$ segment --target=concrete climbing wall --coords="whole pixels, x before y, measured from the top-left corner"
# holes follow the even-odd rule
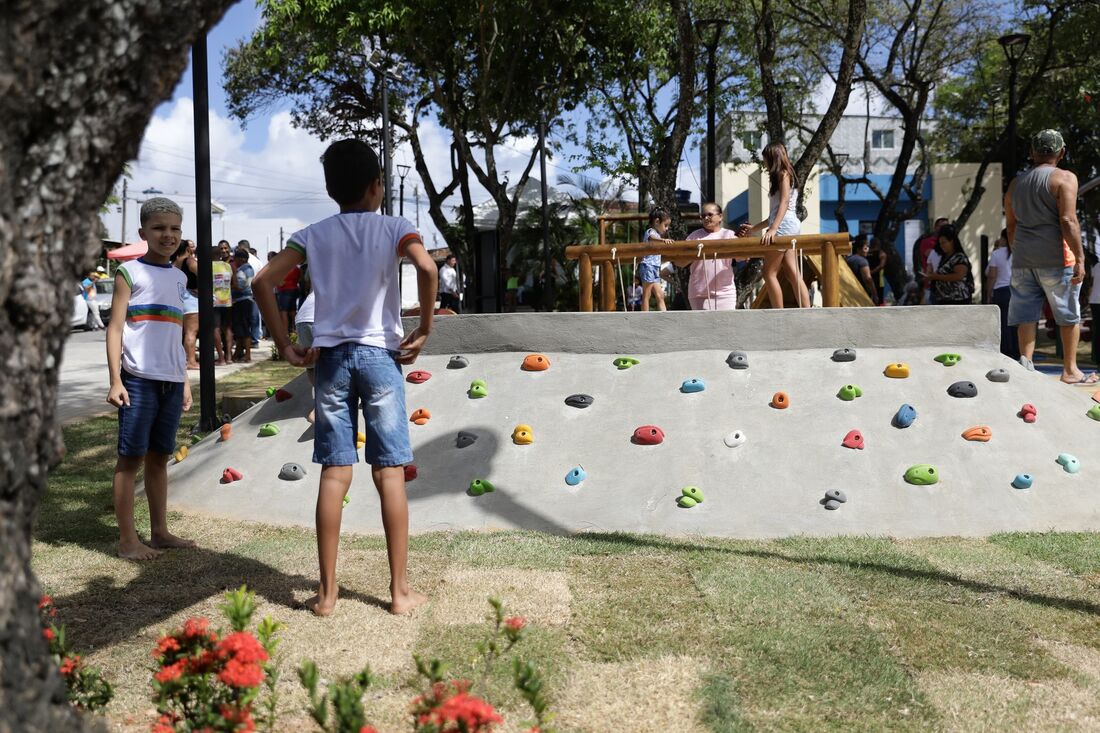
[[[426,381],[406,384],[408,413],[425,410],[431,419],[410,426],[417,476],[408,486],[413,531],[518,527],[558,532],[597,530],[746,537],[859,534],[900,536],[981,535],[1010,530],[1100,529],[1100,422],[1085,415],[1092,403],[1079,391],[1024,369],[996,352],[997,314],[992,307],[646,314],[560,314],[440,318],[426,354],[411,369],[431,373]],[[285,387],[291,398],[265,401],[235,419],[228,442],[214,434],[193,447],[188,458],[170,469],[171,503],[176,507],[268,523],[311,525],[319,468],[311,463],[312,429],[304,418],[311,404],[308,383],[301,377]],[[358,468],[343,523],[349,531],[381,532],[378,502],[366,466]],[[931,465],[938,483],[920,486],[904,479],[909,468]],[[664,435],[660,444],[644,445],[634,434],[642,426],[657,426]],[[308,475],[297,481],[278,478],[286,462],[298,462]],[[894,419],[903,403],[917,412],[910,427],[898,427]],[[529,354],[541,354],[550,364],[544,371],[522,369]],[[951,397],[949,387],[960,382],[974,385],[976,397]],[[1057,460],[1061,453],[1077,458],[1079,471],[1070,474]],[[730,351],[744,351],[748,368],[730,368]],[[471,496],[470,483],[480,478],[496,490]],[[855,349],[855,361],[834,361],[836,348]],[[593,397],[588,408],[565,403],[577,393]],[[834,490],[847,500],[826,510],[826,493]],[[220,483],[227,466],[243,474],[239,481]],[[1036,408],[1034,423],[1018,416],[1025,402]],[[1018,473],[1032,477],[1031,489],[1013,488]],[[1005,369],[1008,382],[990,381],[988,371]],[[469,366],[448,369],[452,355],[463,355]],[[471,397],[474,380],[483,380],[485,397]],[[950,367],[935,358],[943,353],[962,357]],[[277,426],[277,435],[258,437],[264,424]],[[785,392],[787,407],[772,406],[777,392]],[[615,364],[623,355],[638,360],[626,369]],[[704,499],[687,509],[683,495]]]

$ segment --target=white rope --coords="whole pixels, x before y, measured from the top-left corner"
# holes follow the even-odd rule
[[[625,310],[628,308],[625,290],[625,286],[622,269],[622,264],[617,255],[617,248],[612,246],[611,254],[612,258],[617,264],[618,272],[618,276],[624,309]]]
[[[803,257],[803,249],[797,246],[797,239],[793,238],[791,241],[792,248],[797,248],[798,255],[797,270],[799,282],[796,288],[796,297],[798,302],[798,306],[800,309],[803,307],[801,299],[801,292],[804,286]]]

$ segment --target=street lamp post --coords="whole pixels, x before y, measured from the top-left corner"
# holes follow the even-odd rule
[[[696,20],[696,30],[700,32],[705,28],[713,28],[713,34],[707,46],[708,56],[706,65],[707,97],[706,168],[704,175],[704,189],[702,193],[703,202],[713,202],[715,198],[716,143],[715,138],[716,114],[715,108],[716,64],[715,56],[723,25],[728,24],[725,20],[717,18]]]
[[[1003,35],[998,40],[1005,54],[1010,66],[1009,86],[1009,110],[1006,167],[1003,178],[1003,186],[1006,191],[1008,186],[1015,176],[1018,168],[1017,157],[1017,117],[1018,113],[1016,92],[1018,67],[1027,48],[1030,40],[1030,35],[1021,33]]]
[[[410,166],[406,164],[398,164],[397,166],[399,177],[399,215],[403,217],[404,193],[404,181],[410,170]]]

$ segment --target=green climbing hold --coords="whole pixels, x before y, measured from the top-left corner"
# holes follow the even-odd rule
[[[468,393],[470,398],[482,398],[487,396],[487,386],[485,380],[481,379],[474,379],[471,383]]]
[[[841,400],[850,401],[862,396],[862,390],[857,386],[852,384],[848,384],[841,387],[837,395]]]
[[[201,434],[192,434],[190,437],[191,443],[192,445],[196,444],[201,441],[204,436]]]
[[[694,499],[689,496],[683,495],[678,498],[677,503],[679,507],[686,508],[690,508],[696,506],[698,502]]]
[[[939,477],[937,469],[933,466],[929,464],[917,464],[907,469],[904,475],[904,480],[910,484],[919,485],[930,485],[938,483]]]
[[[1096,404],[1089,408],[1086,414],[1089,417],[1094,420],[1100,421],[1100,404]]]
[[[702,503],[704,499],[702,491],[697,486],[689,486],[682,489],[682,493],[683,497],[690,498],[695,503]]]
[[[268,437],[276,435],[280,432],[278,426],[272,423],[265,423],[259,428],[259,437]]]
[[[953,353],[944,353],[934,357],[934,360],[948,367],[956,365],[962,359],[961,355]]]
[[[346,506],[350,503],[350,496],[346,494],[343,499],[343,505]]]
[[[276,392],[277,391],[275,387],[273,387],[269,386],[266,390],[266,396],[270,398],[274,396]]]
[[[469,486],[469,493],[474,496],[480,496],[486,493],[492,492],[496,489],[488,480],[482,479],[474,479]]]
[[[613,363],[620,370],[628,369],[631,367],[640,363],[638,359],[631,357],[622,356],[615,359]]]

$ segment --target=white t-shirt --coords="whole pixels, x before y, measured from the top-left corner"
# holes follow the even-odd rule
[[[1093,266],[1091,273],[1092,277],[1092,286],[1090,291],[1089,300],[1089,304],[1100,304],[1100,261]],[[1097,338],[1095,329],[1100,328],[1100,324],[1093,324],[1093,338]]]
[[[138,259],[121,264],[116,272],[125,279],[131,289],[122,339],[122,367],[130,374],[152,380],[175,382],[186,382],[186,360],[182,342],[186,278],[183,272],[170,264],[156,265]]]
[[[309,264],[312,285],[316,293],[313,346],[331,347],[346,343],[358,343],[397,351],[404,336],[401,320],[398,262],[409,242],[423,242],[415,227],[405,218],[381,215],[375,212],[348,212],[335,215],[307,227],[291,236],[288,246],[302,254]]]
[[[315,300],[315,294],[311,291],[297,311],[295,319],[296,324],[308,323],[312,324],[314,320],[314,316],[315,310],[314,306]]]
[[[1012,264],[1011,254],[1008,247],[998,247],[990,254],[990,258],[986,270],[986,275],[988,276],[990,268],[996,268],[997,275],[993,285],[993,289],[1007,287],[1011,284]]]
[[[936,272],[942,259],[942,257],[939,252],[933,249],[929,251],[927,258],[927,266],[932,272]]]
[[[440,268],[439,277],[439,291],[442,293],[453,294],[457,294],[458,290],[457,270],[449,265],[445,264]]]

